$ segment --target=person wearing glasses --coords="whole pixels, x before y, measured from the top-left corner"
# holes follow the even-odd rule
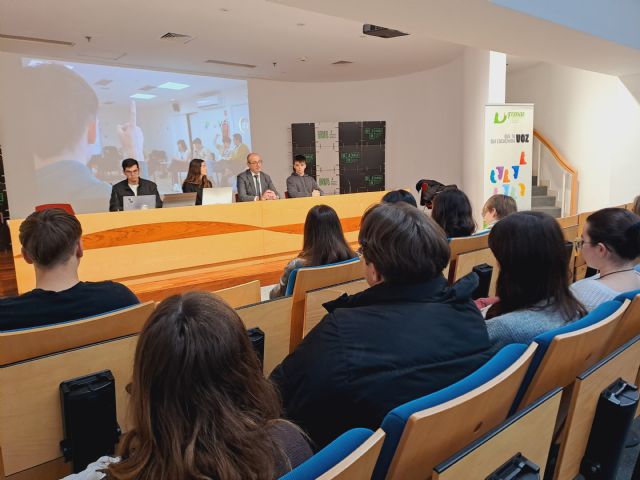
[[[640,217],[632,212],[621,208],[606,208],[595,212],[587,217],[585,228],[580,238],[575,241],[576,250],[581,252],[587,265],[599,271],[597,275],[575,282],[571,287],[572,292],[584,305],[587,310],[591,311],[603,302],[613,299],[620,293],[640,289],[640,272],[634,269],[636,261],[640,255]]]
[[[134,158],[128,158],[122,161],[122,168],[126,179],[113,185],[111,195],[109,207],[109,211],[123,211],[123,197],[128,196],[155,195],[156,199],[156,208],[162,208],[162,201],[160,197],[156,183],[145,179],[140,178],[139,164]]]
[[[246,202],[264,200],[274,200],[280,197],[269,175],[261,171],[263,162],[259,154],[255,153],[250,153],[247,157],[247,163],[248,169],[237,175],[237,181],[238,201],[242,202]]]

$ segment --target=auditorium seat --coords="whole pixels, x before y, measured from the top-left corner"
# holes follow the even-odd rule
[[[539,345],[514,404],[514,409],[521,409],[556,386],[565,387],[570,386],[577,375],[603,358],[608,341],[629,304],[628,299],[624,303],[613,301],[605,302],[581,319],[558,328],[542,333],[532,340]]]
[[[562,436],[555,473],[558,480],[577,478],[581,461],[585,453],[589,435],[601,393],[605,389],[619,378],[633,384],[640,368],[640,336],[636,336],[592,367],[579,374],[575,380],[565,428]]]
[[[483,366],[468,376],[448,387],[397,407],[387,414],[381,426],[387,435],[373,475],[374,480],[398,480],[427,479],[434,466],[505,419],[535,351],[536,345],[511,344],[504,347]]]
[[[545,467],[548,457],[561,397],[561,388],[550,392],[521,412],[508,419],[491,431],[435,467],[431,479],[436,480],[477,480],[493,478],[533,478],[538,479],[546,478]],[[521,454],[529,461],[531,466],[539,467],[538,473],[528,472],[529,475],[516,476],[516,472],[504,472],[498,477],[491,475],[517,454]]]
[[[250,282],[219,290],[214,291],[213,293],[219,296],[234,309],[245,306],[261,302],[260,283],[259,279]]]
[[[313,267],[306,267],[294,270],[290,276],[286,294],[291,296],[292,304],[290,322],[291,328],[290,351],[293,351],[303,338],[306,297],[306,293],[311,290],[363,278],[365,273],[358,257],[329,265]]]
[[[308,480],[312,479],[323,480],[370,480],[373,469],[385,436],[384,432],[380,428],[375,432],[365,428],[355,428],[344,433],[313,456],[284,476],[280,477],[280,480]]]
[[[333,300],[344,294],[353,295],[362,291],[368,288],[367,281],[363,279],[343,283],[324,288],[316,289],[307,292],[306,297],[304,317],[303,337],[307,335],[310,330],[317,325],[327,312],[323,305],[325,303]]]
[[[610,339],[605,353],[609,354],[636,336],[640,334],[640,289],[620,294],[613,300],[623,302],[628,299],[631,303],[620,320],[618,325],[614,333]]]
[[[486,249],[488,248],[488,239],[489,235],[486,233],[481,235],[458,238],[450,239],[449,243],[450,251],[451,251],[450,256],[448,272],[448,279],[450,283],[453,283],[453,279],[456,271],[456,263],[459,255],[470,252]]]

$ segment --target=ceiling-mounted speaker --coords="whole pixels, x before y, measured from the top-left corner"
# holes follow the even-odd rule
[[[180,108],[180,104],[177,102],[173,102],[172,104],[172,108],[174,112],[179,113],[181,109]]]

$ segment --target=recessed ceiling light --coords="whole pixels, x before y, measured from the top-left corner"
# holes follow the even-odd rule
[[[219,10],[224,13],[230,12],[229,11],[229,9],[225,8],[220,8]]]
[[[140,99],[144,99],[146,100],[151,99],[156,97],[156,95],[148,94],[137,93],[129,96],[131,97],[129,98]]]
[[[190,85],[181,83],[173,82],[166,82],[158,86],[158,88],[168,89],[175,90],[181,90],[190,87]]]

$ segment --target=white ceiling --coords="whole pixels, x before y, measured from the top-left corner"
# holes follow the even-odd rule
[[[513,66],[545,61],[616,75],[640,74],[640,51],[498,6],[486,0],[184,0],[177,2],[146,0],[113,0],[101,2],[93,0],[0,0],[0,34],[33,37],[73,42],[74,46],[51,45],[17,40],[0,39],[0,50],[86,62],[91,62],[241,78],[265,78],[277,80],[314,82],[362,80],[389,77],[425,70],[448,62],[461,54],[463,44],[504,52],[520,59]],[[411,35],[388,40],[361,35],[362,23],[371,23],[405,31]],[[163,41],[158,38],[168,32],[183,33],[196,38],[187,44]],[[206,64],[208,59],[256,65],[254,69]],[[336,66],[330,64],[339,60],[354,61],[352,65]]]
[[[194,73],[293,81],[346,81],[390,77],[424,70],[449,62],[461,53],[463,47],[447,42],[433,40],[424,32],[413,32],[410,36],[388,39],[362,37],[362,22],[306,11],[262,0],[183,0],[176,2],[149,0],[113,0],[102,2],[83,0],[0,0],[0,34],[50,39],[76,43],[71,47],[14,40],[0,39],[0,50],[81,61],[175,70]],[[194,36],[194,40],[186,44],[163,41],[158,38],[169,31]],[[206,64],[209,59],[256,65],[253,69]],[[330,65],[339,60],[353,61],[351,65]]]

